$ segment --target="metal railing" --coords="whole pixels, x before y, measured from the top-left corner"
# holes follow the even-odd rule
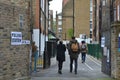
[[[88,54],[98,59],[101,59],[102,57],[102,49],[100,45],[101,44],[87,44],[88,48]]]

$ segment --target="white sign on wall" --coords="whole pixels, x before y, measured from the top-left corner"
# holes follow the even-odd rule
[[[11,45],[21,45],[22,43],[22,32],[11,32]]]
[[[102,37],[101,40],[101,47],[105,47],[105,37]]]
[[[22,40],[22,44],[30,44],[30,40]]]

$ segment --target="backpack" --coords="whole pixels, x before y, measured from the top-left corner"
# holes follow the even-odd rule
[[[86,50],[86,45],[84,44],[81,45],[81,50]]]
[[[71,45],[71,49],[73,52],[77,52],[78,50],[78,43],[72,43]]]

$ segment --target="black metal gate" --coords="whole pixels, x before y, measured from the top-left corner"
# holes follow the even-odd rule
[[[43,68],[47,68],[50,67],[51,63],[51,58],[54,57],[55,57],[56,53],[57,42],[55,41],[47,41],[46,44],[47,49],[45,50],[44,55],[44,64]]]

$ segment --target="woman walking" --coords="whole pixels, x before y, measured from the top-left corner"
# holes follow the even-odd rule
[[[65,54],[66,48],[62,41],[61,40],[57,46],[57,55],[58,67],[58,73],[61,74],[62,74],[62,69],[63,63],[65,60]]]

